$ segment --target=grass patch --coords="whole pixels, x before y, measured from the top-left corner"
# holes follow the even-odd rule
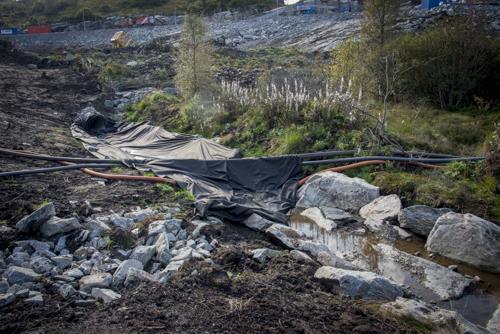
[[[383,194],[398,194],[406,206],[418,204],[427,205],[435,207],[447,207],[459,212],[472,213],[478,216],[495,221],[500,222],[500,195],[496,191],[498,180],[492,177],[472,175],[468,176],[454,171],[455,167],[442,171],[401,171],[395,169],[372,173],[373,184],[380,187]],[[472,167],[467,167],[472,170]]]
[[[114,167],[109,171],[113,174],[119,174],[117,175],[125,174],[126,170],[125,168],[121,167]]]
[[[125,120],[129,122],[140,122],[149,120],[156,124],[166,123],[170,119],[178,113],[180,100],[176,96],[160,92],[156,92],[146,96],[144,99],[134,104],[129,105],[125,108],[124,115]]]
[[[154,188],[160,192],[160,193],[165,195],[167,194],[171,194],[175,192],[174,188],[170,185],[165,183],[156,183],[154,186]]]
[[[35,206],[36,209],[39,209],[48,204],[51,202],[49,199],[44,199],[43,201],[36,205]]]
[[[185,200],[189,202],[194,202],[196,199],[194,195],[192,193],[185,189],[183,189],[176,192],[175,193],[175,198],[177,199],[181,199]]]

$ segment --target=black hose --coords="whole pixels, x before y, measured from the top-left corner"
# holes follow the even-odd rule
[[[115,167],[121,165],[121,163],[88,163],[86,164],[76,164],[65,166],[41,168],[26,170],[15,171],[7,172],[1,172],[0,177],[10,177],[27,175],[36,174],[56,172],[61,171],[74,170],[86,168],[92,168],[103,169]]]
[[[325,157],[330,156],[347,155],[351,155],[355,154],[359,151],[357,150],[353,150],[337,151],[334,150],[330,151],[324,151],[298,154],[294,155],[303,158],[310,158]]]
[[[396,151],[392,154],[397,155],[422,157],[433,158],[458,158],[461,156],[447,154],[431,153],[424,152],[406,151]]]
[[[435,163],[447,163],[455,161],[476,161],[483,160],[485,157],[468,157],[446,158],[411,158],[391,156],[367,156],[363,157],[358,157],[344,158],[324,160],[306,161],[302,162],[303,165],[313,165],[332,164],[336,164],[358,162],[373,160],[395,161],[408,162]]]
[[[0,148],[0,154],[10,155],[15,156],[27,158],[36,160],[55,161],[64,161],[76,163],[114,163],[119,164],[128,165],[136,163],[141,164],[149,161],[145,159],[143,160],[116,160],[106,159],[86,158],[58,156],[52,156],[28,152],[24,152],[15,150]]]

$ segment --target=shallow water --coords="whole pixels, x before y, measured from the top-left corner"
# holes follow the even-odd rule
[[[482,281],[480,285],[472,291],[455,300],[445,301],[437,301],[440,299],[435,292],[424,286],[418,276],[399,263],[386,258],[373,247],[381,242],[372,233],[364,233],[355,230],[364,226],[356,222],[352,227],[327,231],[321,228],[311,220],[298,214],[290,216],[290,225],[294,228],[303,232],[309,237],[325,244],[337,255],[348,260],[363,269],[373,271],[390,278],[399,283],[409,286],[416,295],[429,302],[434,302],[441,307],[459,312],[468,320],[484,327],[500,301],[500,275],[481,271],[471,267],[457,263],[447,258],[436,256],[431,258],[426,250],[422,239],[413,239],[409,241],[401,240],[391,243],[394,247],[412,255],[419,251],[418,256],[447,267],[452,264],[457,264],[459,273],[480,277]]]

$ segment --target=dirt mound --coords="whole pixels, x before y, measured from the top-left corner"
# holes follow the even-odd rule
[[[134,291],[125,292],[122,299],[112,304],[94,308],[76,308],[64,303],[60,298],[54,297],[42,307],[29,309],[20,302],[2,312],[0,332],[19,333],[23,332],[54,333],[155,333],[159,332],[190,333],[206,332],[211,333],[412,333],[405,326],[382,317],[348,299],[322,291],[311,278],[315,265],[301,265],[286,255],[275,259],[268,264],[254,270],[247,266],[243,271],[226,273],[224,265],[216,269],[209,265],[191,263],[182,268],[180,276],[167,286],[153,285],[143,286]],[[241,249],[234,248],[235,253],[241,254]]]

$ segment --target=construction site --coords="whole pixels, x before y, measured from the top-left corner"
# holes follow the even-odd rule
[[[59,21],[1,27],[0,43],[0,333],[364,333],[500,333],[500,127],[498,68],[500,7],[496,2],[476,4],[374,0],[386,10],[384,44],[369,23],[380,12],[365,1],[317,1],[270,2],[266,7],[150,15],[152,9],[73,22]],[[382,63],[383,80],[378,83],[376,67]],[[452,72],[458,66],[463,75]]]

